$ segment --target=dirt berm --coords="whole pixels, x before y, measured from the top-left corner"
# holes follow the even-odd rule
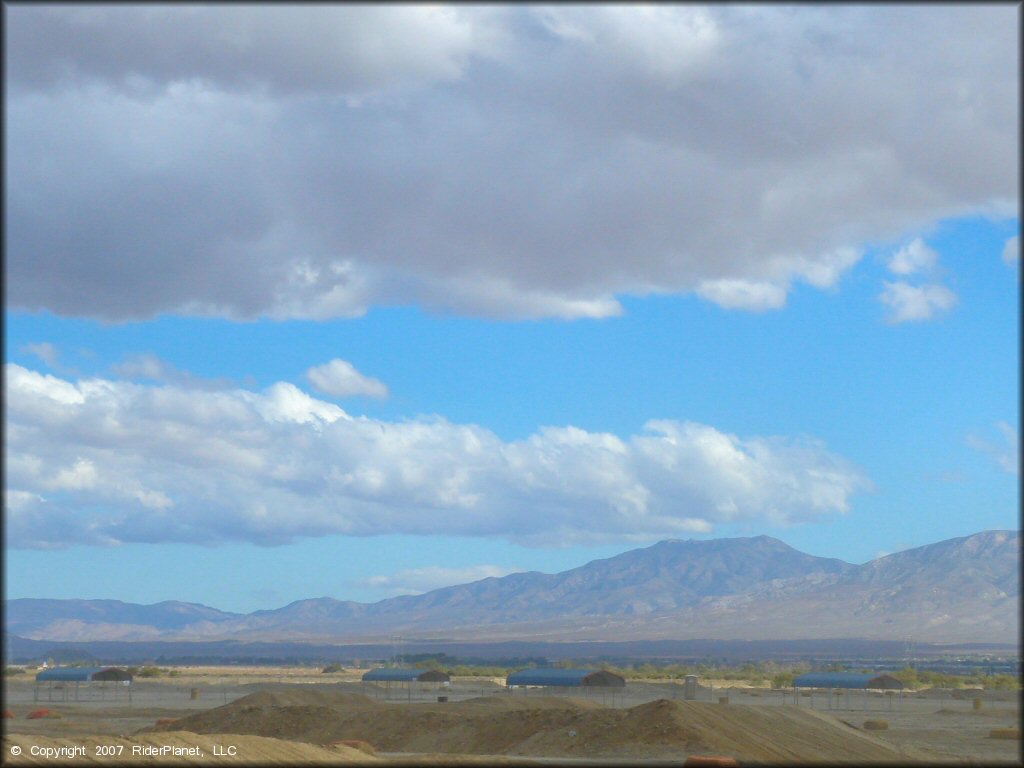
[[[627,709],[612,709],[569,699],[553,697],[520,698],[486,697],[455,703],[401,704],[376,702],[363,696],[321,694],[308,690],[291,693],[261,692],[208,711],[185,717],[159,730],[186,730],[198,733],[252,734],[322,745],[339,739],[358,739],[371,743],[379,752],[426,753],[594,758],[652,758],[677,759],[692,754],[720,754],[751,762],[903,762],[924,757],[890,745],[822,713],[785,707],[760,707],[660,700]]]

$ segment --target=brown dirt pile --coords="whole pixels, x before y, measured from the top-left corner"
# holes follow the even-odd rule
[[[110,737],[89,737],[55,738],[21,734],[4,736],[3,751],[5,762],[11,765],[52,765],[57,762],[111,765],[116,764],[146,765],[207,764],[215,760],[217,764],[274,765],[333,764],[380,762],[378,758],[371,756],[360,750],[344,746],[326,747],[257,736],[240,736],[204,735],[180,731],[155,734],[140,734],[128,738]],[[132,746],[199,748],[203,755],[132,755]],[[85,754],[69,758],[30,754],[31,747],[61,749],[70,746],[85,746]],[[120,756],[97,756],[97,747],[119,747],[124,747]],[[215,746],[225,751],[228,746],[235,747],[236,755],[225,754],[213,757]],[[20,756],[13,756],[10,749],[15,746],[21,749]]]
[[[707,703],[660,700],[628,709],[612,709],[559,697],[488,697],[457,703],[402,704],[360,703],[355,706],[327,702],[280,705],[254,695],[221,707],[181,719],[173,727],[203,733],[255,734],[318,744],[347,739],[366,741],[380,752],[597,758],[681,758],[688,754],[707,753],[732,756],[744,762],[832,762],[898,761],[917,757],[820,713],[786,707],[721,706]],[[289,701],[302,702],[304,693],[296,692]]]

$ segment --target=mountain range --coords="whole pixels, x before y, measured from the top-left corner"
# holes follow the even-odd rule
[[[145,606],[112,600],[15,599],[6,601],[5,631],[24,638],[59,641],[144,640],[202,641],[221,640],[268,641],[370,642],[396,635],[480,641],[519,639],[554,641],[587,640],[864,638],[945,643],[968,642],[1015,643],[1019,638],[1019,531],[986,531],[885,556],[861,565],[808,555],[768,536],[707,540],[668,540],[555,574],[517,573],[366,604],[323,597],[297,601],[278,609],[238,614],[196,604],[170,601]]]

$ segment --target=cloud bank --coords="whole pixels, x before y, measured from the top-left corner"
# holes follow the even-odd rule
[[[738,437],[698,423],[650,420],[641,433],[622,438],[572,427],[544,427],[523,441],[505,442],[483,427],[450,423],[439,416],[392,423],[353,415],[281,381],[262,391],[211,389],[95,378],[69,380],[10,363],[5,366],[7,423],[5,516],[8,545],[21,549],[137,542],[187,542],[207,544],[236,540],[269,545],[323,535],[429,534],[500,537],[531,546],[630,541],[712,531],[718,523],[754,520],[787,525],[848,511],[852,494],[870,488],[870,481],[848,461],[810,437]]]
[[[326,318],[359,316],[373,306],[416,303],[432,310],[498,317],[607,317],[622,312],[617,296],[692,292],[730,309],[763,311],[781,308],[795,283],[830,288],[856,263],[865,243],[897,241],[945,217],[967,214],[1015,215],[1018,191],[1018,10],[1012,6],[653,6],[649,7],[333,6],[13,6],[7,9],[7,299],[11,307],[115,320],[147,318],[166,312],[239,318]]]

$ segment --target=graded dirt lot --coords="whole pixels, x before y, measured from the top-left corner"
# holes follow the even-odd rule
[[[306,696],[297,691],[286,695],[259,692],[222,707],[187,717],[163,728],[209,733],[260,734],[318,744],[341,739],[363,739],[384,753],[434,753],[544,757],[678,760],[692,754],[727,754],[747,762],[892,761],[926,757],[911,746],[891,746],[820,713],[792,708],[772,708],[658,700],[626,709],[614,709],[591,702],[558,697],[484,698],[449,704],[413,704],[381,703],[357,695],[341,693]]]
[[[32,747],[85,746],[87,754],[74,762],[198,762],[235,759],[247,763],[349,763],[353,762],[447,764],[596,764],[602,761],[680,765],[690,755],[729,755],[744,763],[1020,763],[1020,740],[988,738],[991,730],[1018,725],[1019,697],[1009,692],[926,691],[898,698],[858,693],[826,699],[751,688],[703,689],[699,701],[683,701],[679,684],[631,683],[616,693],[536,689],[510,692],[487,679],[457,680],[448,687],[382,689],[355,682],[357,675],[287,674],[285,670],[256,669],[250,677],[233,667],[228,672],[204,670],[157,680],[137,680],[130,704],[124,696],[75,700],[36,701],[31,678],[5,680],[5,704],[16,716],[5,721],[4,759],[12,764],[50,762],[55,758],[29,754]],[[204,755],[130,755],[132,746],[196,746]],[[42,705],[59,717],[26,720],[27,712]],[[96,754],[97,747],[123,747],[120,758]],[[865,720],[885,719],[887,730],[864,730]],[[215,748],[235,747],[235,754],[212,756]],[[364,742],[363,749],[336,742]]]

